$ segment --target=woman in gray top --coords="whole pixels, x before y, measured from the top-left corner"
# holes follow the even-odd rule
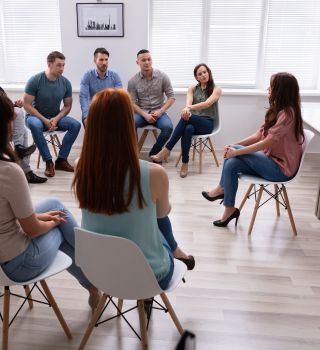
[[[193,135],[208,134],[212,132],[214,126],[214,122],[217,117],[217,102],[219,99],[221,94],[221,90],[219,87],[215,86],[210,68],[205,63],[200,63],[194,69],[194,76],[198,83],[197,85],[189,87],[187,95],[186,104],[181,113],[181,118],[176,127],[169,141],[161,151],[156,155],[151,157],[151,159],[158,162],[162,161],[170,155],[170,152],[181,137],[182,160],[182,164],[180,172],[180,177],[186,177],[188,172],[189,152],[191,145]]]

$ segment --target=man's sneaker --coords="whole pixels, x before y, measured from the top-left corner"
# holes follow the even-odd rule
[[[23,158],[28,156],[32,154],[36,149],[37,148],[35,144],[30,145],[32,146],[26,147],[20,144],[17,145],[15,145],[15,151],[17,155],[20,159],[24,159]]]
[[[43,183],[47,181],[47,178],[45,177],[41,177],[36,175],[33,171],[29,171],[29,172],[25,174],[27,179],[28,183],[35,184]]]
[[[48,177],[53,177],[55,174],[55,170],[54,165],[52,161],[52,160],[46,162],[46,169],[44,174]]]
[[[55,162],[55,169],[58,170],[70,172],[74,172],[74,167],[70,165],[66,159],[58,158]]]

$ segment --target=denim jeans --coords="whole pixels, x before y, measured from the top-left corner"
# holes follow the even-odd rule
[[[189,163],[189,153],[191,145],[192,140],[192,136],[195,135],[208,134],[212,132],[214,125],[214,121],[200,116],[192,114],[188,121],[181,118],[174,130],[172,136],[170,140],[165,146],[170,152],[181,137],[182,163]]]
[[[233,207],[235,204],[235,199],[238,186],[238,180],[239,174],[246,174],[259,176],[269,181],[287,181],[292,178],[283,174],[279,166],[272,158],[268,157],[261,151],[230,158],[225,160],[223,166],[220,182],[220,186],[224,187],[224,205],[228,207]],[[233,145],[231,146],[237,149],[244,148],[241,145]]]
[[[28,147],[28,134],[27,130],[25,126],[25,118],[24,113],[22,108],[15,107],[14,109],[16,114],[16,117],[14,121],[13,128],[12,136],[14,145],[21,145],[25,147]],[[20,165],[24,172],[26,174],[31,171],[30,162],[30,156],[25,156],[27,157],[23,157],[20,161]]]
[[[45,270],[51,263],[54,259],[59,249],[66,254],[72,259],[72,265],[67,269],[79,282],[84,288],[89,289],[92,285],[79,267],[75,265],[74,258],[74,227],[78,226],[73,216],[59,200],[52,198],[43,201],[36,205],[35,210],[38,213],[54,210],[60,210],[65,211],[67,223],[63,223],[46,233],[31,240],[30,243],[25,251],[13,259],[1,265],[4,271],[10,279],[19,282],[27,281],[37,276]]]
[[[69,155],[71,148],[79,133],[81,126],[80,122],[69,116],[66,116],[59,120],[57,126],[57,130],[67,131],[63,139],[61,147],[59,151],[58,157],[63,159],[67,159]],[[43,134],[43,132],[47,130],[47,128],[43,122],[38,118],[34,116],[30,115],[26,117],[26,123],[31,131],[34,140],[37,146],[44,162],[45,161],[53,160],[49,150],[48,145]]]
[[[165,238],[163,234],[162,233],[160,237],[164,247],[167,251],[169,256],[170,264],[169,270],[166,276],[164,277],[159,281],[158,282],[159,286],[164,290],[167,288],[171,280],[174,270],[174,257],[173,257],[171,248]]]
[[[167,113],[163,113],[156,121],[155,123],[148,123],[142,116],[135,112],[134,117],[135,125],[136,129],[139,128],[146,127],[144,126],[152,125],[161,130],[161,132],[156,142],[153,146],[149,153],[150,156],[153,155],[157,154],[168,140],[170,138],[173,128],[172,122],[170,118]]]

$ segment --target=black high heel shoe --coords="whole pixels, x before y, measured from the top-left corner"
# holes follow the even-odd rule
[[[222,203],[224,198],[224,194],[221,194],[217,196],[213,197],[209,196],[208,192],[204,191],[202,191],[202,196],[209,201],[211,201],[211,202],[216,200],[221,199],[220,205]]]
[[[195,266],[195,260],[193,256],[192,255],[188,255],[188,258],[175,258],[181,261],[187,266],[187,270],[193,270]]]
[[[236,208],[234,212],[225,220],[224,221],[220,220],[217,220],[213,222],[214,227],[215,226],[222,227],[226,227],[231,220],[236,219],[235,224],[236,227],[237,225],[238,219],[240,215],[240,212],[238,208]]]

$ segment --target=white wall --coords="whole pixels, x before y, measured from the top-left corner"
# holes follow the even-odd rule
[[[138,68],[135,62],[137,51],[143,48],[148,48],[148,26],[149,0],[121,0],[124,4],[124,38],[104,38],[77,37],[76,2],[91,2],[87,0],[60,0],[61,27],[62,39],[62,51],[66,56],[65,76],[72,81],[74,92],[74,99],[72,115],[81,121],[81,113],[78,93],[80,80],[85,71],[93,67],[93,53],[96,47],[106,47],[110,54],[110,63],[109,67],[119,73],[125,88],[129,78],[137,72]],[[222,128],[221,133],[214,138],[217,149],[222,149],[224,145],[238,140],[253,132],[262,124],[267,103],[266,94],[244,93],[234,92],[225,90],[220,101],[220,113]],[[180,112],[185,102],[185,93],[177,93],[176,102],[169,112],[174,124],[178,121]],[[311,143],[310,152],[320,152],[320,137]],[[302,97],[303,101],[320,102],[320,97]],[[18,98],[21,94],[10,92],[11,98]],[[83,136],[81,132],[76,143],[81,144]],[[147,141],[147,146],[152,141],[151,137]]]

